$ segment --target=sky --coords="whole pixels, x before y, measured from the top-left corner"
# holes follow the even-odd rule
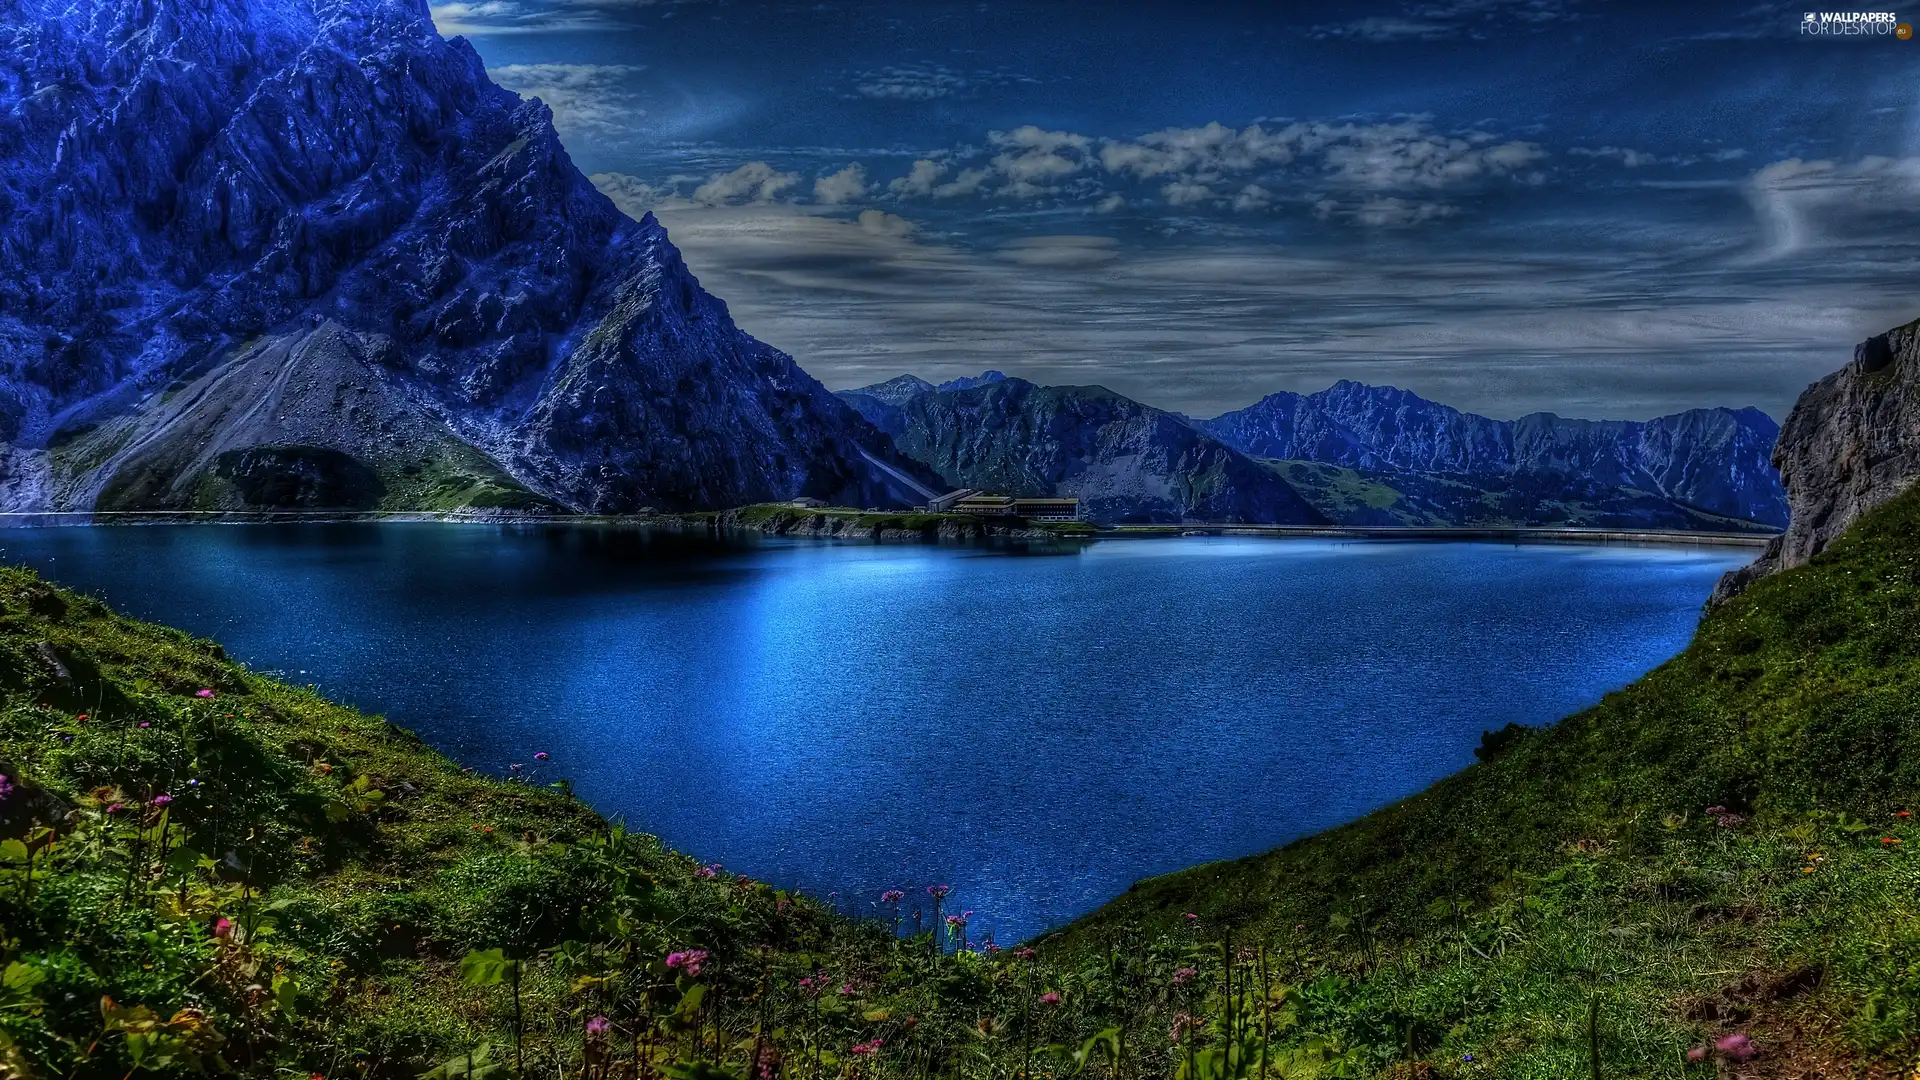
[[[1533,412],[1639,419],[1698,406],[1757,406],[1781,418],[1804,386],[1847,361],[1857,340],[1920,316],[1920,41],[1890,34],[1805,34],[1799,6],[1579,0],[1391,0],[1314,4],[1041,0],[818,0],[455,0],[432,8],[440,32],[469,38],[500,85],[545,102],[574,161],[629,214],[655,211],[705,287],[728,302],[737,322],[837,390],[912,372],[936,381],[989,368],[1048,384],[1097,384],[1160,407],[1208,417],[1282,390],[1312,392],[1343,378],[1390,385],[1498,418]]]

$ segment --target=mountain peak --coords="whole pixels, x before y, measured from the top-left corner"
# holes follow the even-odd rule
[[[938,384],[937,391],[948,392],[972,389],[990,384],[1007,381],[1008,377],[1000,371],[990,369],[975,377],[961,377]]]

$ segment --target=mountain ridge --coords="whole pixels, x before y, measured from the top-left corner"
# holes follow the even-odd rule
[[[1432,402],[1405,390],[1342,380],[1317,394],[1274,393],[1245,409],[1202,420],[1154,409],[1153,415],[1171,419],[1282,478],[1321,520],[1354,525],[1420,525],[1564,524],[1718,530],[1776,528],[1785,524],[1785,502],[1766,454],[1778,429],[1760,410],[1699,409],[1643,422],[1570,419],[1543,412],[1501,422]],[[1098,438],[1085,439],[1081,457],[1034,473],[1012,460],[1032,454],[996,434],[1001,463],[987,465],[982,443],[964,452],[950,430],[971,407],[961,388],[993,383],[1035,385],[992,372],[976,380],[958,380],[939,386],[909,375],[838,394],[951,485],[1006,488],[1022,495],[1075,495],[1080,489],[1066,478],[1099,466],[1112,474],[1126,465],[1105,459]],[[1111,483],[1104,511],[1111,518],[1158,519],[1162,506],[1128,506]],[[1101,387],[1054,387],[1053,392],[1125,400],[1138,409],[1153,409]],[[1281,509],[1255,517],[1238,516],[1227,520],[1291,521],[1290,500],[1279,496]],[[1058,423],[1056,416],[1027,418],[1027,431]],[[1252,501],[1224,500],[1240,514],[1257,513]],[[1242,481],[1264,491],[1265,481]],[[1006,419],[975,416],[983,424]]]
[[[469,481],[485,471],[523,500],[592,511],[729,505],[804,494],[857,503],[909,504],[915,494],[869,458],[919,478],[926,474],[784,354],[748,336],[690,272],[653,214],[627,218],[572,165],[545,105],[494,86],[469,43],[439,36],[424,3],[408,0],[289,0],[269,5],[91,0],[66,8],[31,0],[0,0],[0,208],[8,211],[0,252],[21,271],[0,284],[0,502],[12,509],[143,507],[233,508],[250,502],[187,443],[208,439],[234,449],[312,445],[282,401],[332,413],[343,436],[324,445],[400,492],[413,476],[450,471]],[[329,347],[360,353],[363,363],[271,371],[264,407],[165,419],[170,400],[212,372],[256,370],[262,341],[289,358],[323,327]],[[324,372],[339,378],[278,400],[279,390]]]

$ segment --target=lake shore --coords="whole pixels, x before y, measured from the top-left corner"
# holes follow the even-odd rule
[[[1235,536],[1270,538],[1388,540],[1416,542],[1617,543],[1764,548],[1777,534],[1769,532],[1718,532],[1558,526],[1451,527],[1367,526],[1311,526],[1204,523],[1094,526],[1089,523],[1008,522],[999,529],[993,519],[954,514],[874,513],[836,508],[816,510],[773,506],[719,511],[640,515],[553,515],[493,509],[457,511],[217,510],[26,512],[0,513],[0,528],[180,524],[240,525],[245,524],[383,522],[604,525],[661,529],[679,532],[744,532],[818,538],[918,542],[991,538],[1081,540]]]

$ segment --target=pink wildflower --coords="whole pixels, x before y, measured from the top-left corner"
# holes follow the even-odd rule
[[[927,893],[937,900],[942,899],[951,892],[951,885],[932,885],[927,887]]]
[[[702,965],[707,959],[709,954],[705,950],[691,949],[685,951],[675,952],[668,955],[665,961],[667,969],[681,969],[688,977],[698,977]]]
[[[110,815],[116,815],[124,811],[125,807],[122,803],[115,802],[109,805],[106,809],[106,813]]]
[[[534,760],[543,761],[549,760],[550,755],[544,751],[537,752],[532,756],[536,759]]]
[[[605,1016],[596,1016],[587,1021],[585,1028],[586,1035],[591,1039],[603,1038],[610,1030],[612,1025]]]
[[[882,903],[898,903],[904,899],[904,891],[897,889],[889,889],[882,893],[880,899]]]
[[[1742,1062],[1757,1056],[1758,1052],[1753,1046],[1749,1036],[1742,1033],[1726,1035],[1715,1042],[1715,1048],[1734,1061]]]
[[[1031,959],[1036,955],[1034,950],[1029,947],[1023,946],[1014,950],[1013,954],[1016,958],[1023,959]]]
[[[211,699],[215,698],[216,694],[214,690],[210,688],[201,688],[195,692],[195,697],[201,699]]]
[[[1700,1062],[1705,1060],[1708,1055],[1709,1051],[1707,1047],[1702,1045],[1698,1045],[1691,1048],[1687,1051],[1686,1058],[1690,1062]]]
[[[1197,969],[1190,967],[1183,967],[1175,971],[1172,981],[1175,986],[1184,986],[1194,978],[1197,973]]]
[[[212,933],[215,938],[223,940],[230,938],[233,931],[233,924],[229,919],[223,916],[218,919],[213,926]]]
[[[9,782],[8,777],[4,774],[0,774],[0,801],[4,801],[8,797],[16,790],[14,785]]]
[[[172,796],[167,794],[161,794],[154,797],[151,801],[151,805],[157,807],[164,808],[170,804],[174,800]]]
[[[1060,1004],[1061,1000],[1060,993],[1049,991],[1040,995],[1039,1002],[1047,1006],[1056,1006]]]

